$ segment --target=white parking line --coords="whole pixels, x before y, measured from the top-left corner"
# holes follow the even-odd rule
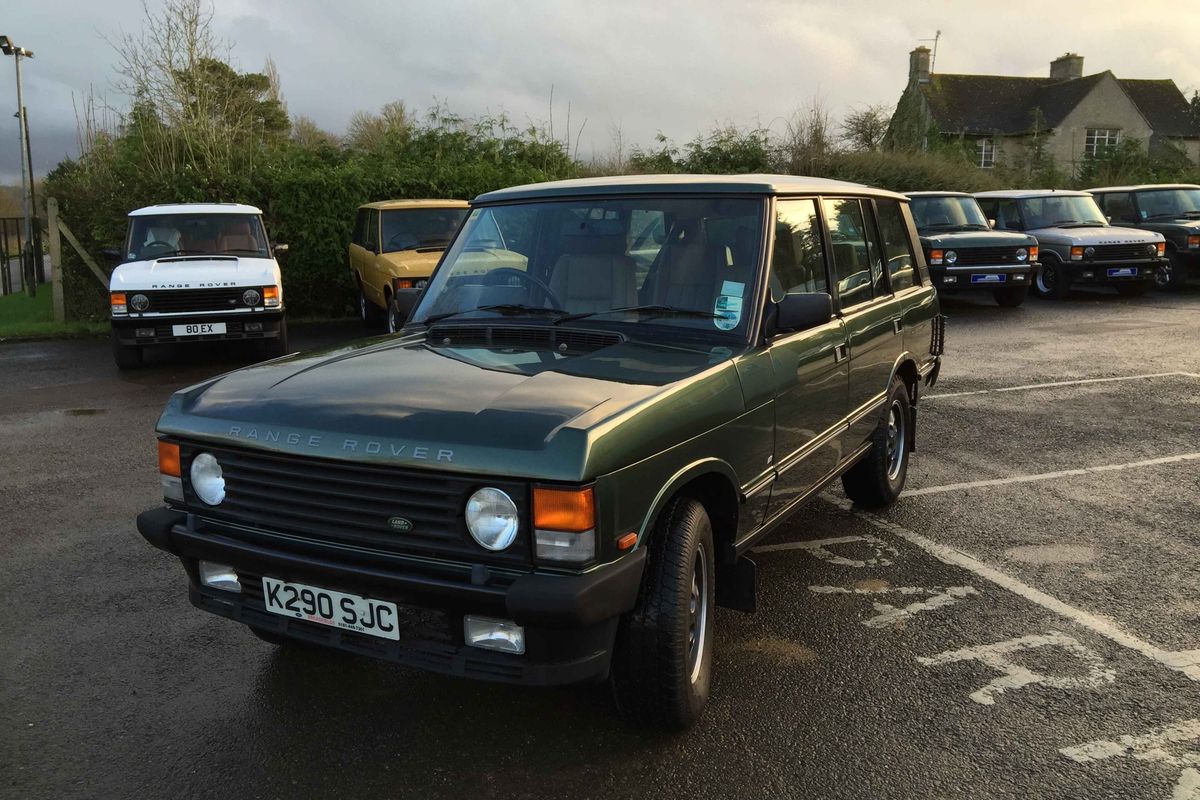
[[[1200,459],[1200,451],[1118,464],[1078,468],[1044,473],[1040,473],[935,486],[905,491],[903,497],[919,496],[967,489],[1051,480],[1066,477],[1076,476],[1186,462]]]
[[[934,399],[939,399],[1038,389],[1137,380],[1166,377],[1177,377],[1200,378],[1198,374],[1180,371],[1168,372],[1137,375],[1050,382],[980,390],[923,395],[921,399],[924,403]]]
[[[963,568],[994,584],[1092,631],[1117,644],[1132,650],[1170,669],[1181,673],[1194,681],[1200,682],[1200,650],[1177,652],[1166,650],[1126,631],[1109,619],[1077,608],[987,564],[972,555],[940,543],[865,511],[855,510],[849,501],[822,494],[822,499],[843,510],[851,511],[874,527],[907,541],[927,552],[942,562]]]

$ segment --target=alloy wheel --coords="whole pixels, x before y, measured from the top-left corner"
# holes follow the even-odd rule
[[[906,454],[906,441],[907,435],[905,413],[900,401],[896,400],[892,404],[889,412],[887,434],[887,460],[888,470],[887,475],[889,480],[896,480],[901,472]]]
[[[695,683],[700,677],[706,640],[708,633],[708,579],[705,553],[703,547],[698,547],[695,554],[691,590],[689,599],[688,636],[689,653],[688,662],[691,683]]]
[[[1154,277],[1155,284],[1158,289],[1166,289],[1171,286],[1173,278],[1173,263],[1168,259],[1162,261],[1158,266],[1155,272]]]

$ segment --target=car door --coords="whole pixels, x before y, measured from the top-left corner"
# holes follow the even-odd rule
[[[884,402],[891,373],[903,350],[903,333],[902,304],[891,291],[871,201],[857,198],[823,198],[822,205],[830,246],[833,283],[849,346],[848,401],[848,427],[844,446],[848,455],[864,442],[876,425],[880,406]]]
[[[769,515],[778,514],[819,484],[835,468],[842,457],[844,419],[847,412],[848,346],[844,321],[836,318],[813,329],[778,334],[768,343],[775,383],[776,430],[774,451],[777,474],[769,505]],[[829,279],[825,256],[826,246],[816,199],[780,199],[776,204],[774,244],[768,278],[771,301],[778,302],[787,294],[820,292],[829,293]]]
[[[382,274],[380,260],[380,209],[373,208],[368,211],[363,248],[363,277],[367,297],[381,307],[385,306],[383,290],[384,279]]]
[[[367,221],[370,210],[365,208],[360,208],[357,213],[354,228],[348,250],[349,258],[349,267],[356,281],[365,281],[366,253],[365,246]]]

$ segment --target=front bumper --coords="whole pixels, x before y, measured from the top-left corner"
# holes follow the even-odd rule
[[[1066,267],[1072,283],[1083,284],[1106,284],[1144,282],[1153,281],[1157,269],[1163,262],[1157,259],[1150,262],[1143,261],[1130,263],[1114,262],[1095,262],[1077,261],[1069,262]]]
[[[970,290],[991,290],[1002,288],[1027,286],[1031,284],[1037,266],[1036,262],[1032,264],[982,265],[956,266],[930,266],[930,275],[935,287],[941,291],[952,292]]]
[[[601,679],[607,677],[618,620],[635,605],[645,563],[645,548],[639,548],[618,561],[579,575],[498,572],[482,566],[466,567],[360,552],[331,544],[236,529],[214,524],[169,508],[157,508],[138,515],[137,529],[149,543],[180,558],[190,579],[190,600],[199,608],[254,627],[301,640],[445,674],[528,685],[558,685]],[[405,615],[406,628],[397,642],[268,613],[261,594],[262,575],[398,603]],[[526,654],[519,656],[469,647],[463,643],[462,616],[467,613],[513,620],[525,628]],[[241,593],[218,590],[200,584],[197,565],[199,559],[233,566],[243,587]]]
[[[185,314],[165,316],[126,318],[112,317],[112,329],[121,345],[143,345],[225,341],[246,341],[276,338],[280,336],[284,315],[282,311],[230,314]],[[226,327],[226,333],[183,336],[174,336],[173,326],[202,323],[223,323]],[[138,336],[139,329],[153,329],[153,336]],[[261,330],[251,331],[246,329],[248,322],[261,326]]]

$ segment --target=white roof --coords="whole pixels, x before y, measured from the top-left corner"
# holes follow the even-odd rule
[[[244,204],[230,203],[179,203],[175,204],[163,204],[144,207],[130,212],[128,216],[183,214],[246,214],[261,215],[262,211],[256,207]]]

